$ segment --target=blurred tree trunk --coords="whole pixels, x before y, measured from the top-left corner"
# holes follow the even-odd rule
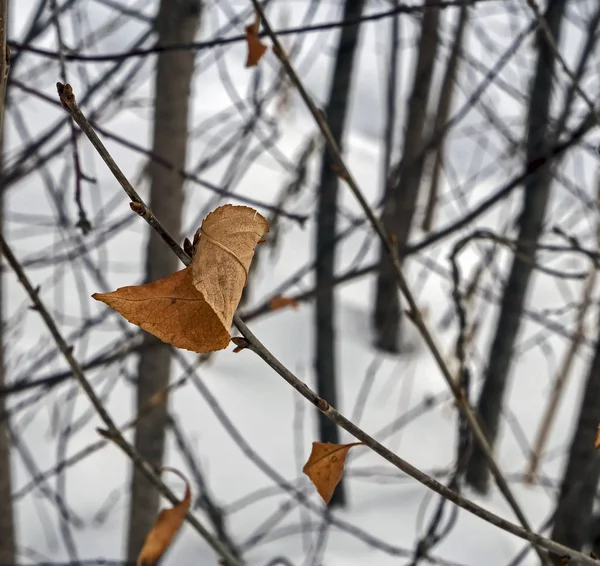
[[[6,406],[4,397],[0,397],[0,565],[16,564],[16,546],[14,524],[14,511],[12,501],[12,479],[10,441],[7,419],[5,415]],[[5,322],[3,305],[4,301],[4,279],[0,275],[0,389],[6,385],[5,362],[4,326]],[[5,184],[3,179],[4,151],[4,138],[6,131],[3,118],[0,122],[0,230],[4,230],[4,196]],[[0,14],[7,26],[10,14]],[[2,88],[2,100],[6,100],[6,94]],[[0,57],[4,54],[2,49]]]
[[[5,397],[0,397],[0,565],[16,564],[13,509],[12,500],[12,480],[9,431],[7,424]],[[4,289],[3,278],[0,278],[0,313],[2,325],[0,332],[0,389],[6,385],[4,359],[5,350],[4,345],[4,318],[3,313]],[[0,229],[4,230],[4,200],[3,196],[4,190],[4,183],[0,180],[0,189],[2,193],[0,197]],[[2,143],[0,140],[0,161],[2,161]],[[0,163],[0,172],[2,165]]]
[[[395,236],[400,258],[408,241],[412,221],[416,205],[423,167],[423,137],[429,96],[439,39],[438,32],[439,10],[435,8],[424,10],[413,84],[406,111],[407,122],[402,157],[397,169],[391,176],[386,185],[382,221],[387,231]],[[373,319],[375,336],[375,346],[384,351],[394,353],[399,352],[401,315],[397,284],[392,263],[382,247],[380,254]],[[426,4],[436,4],[436,0],[427,0]]]
[[[449,118],[455,87],[456,79],[462,52],[463,41],[469,14],[469,7],[465,5],[461,7],[455,33],[454,41],[441,88],[435,120],[431,136],[438,144],[429,157],[433,161],[428,199],[422,223],[422,230],[426,232],[430,231],[432,227],[439,190],[439,181],[443,163],[444,149],[444,136],[441,132]]]
[[[513,260],[508,280],[504,289],[498,320],[488,362],[484,383],[479,398],[477,408],[483,429],[491,446],[495,444],[498,432],[502,405],[512,360],[513,349],[518,333],[527,290],[535,258],[535,249],[542,230],[552,179],[551,169],[544,169],[540,173],[530,176],[524,187],[523,206],[518,222],[518,244]],[[530,96],[525,163],[529,163],[546,154],[553,143],[550,127],[550,105],[553,86],[555,55],[543,32],[537,31],[538,58]],[[487,492],[489,485],[489,471],[485,457],[480,447],[474,445],[466,476],[467,483],[481,493]],[[559,43],[561,24],[566,0],[557,0],[548,4],[545,17],[555,38]]]
[[[194,51],[163,52],[158,55],[155,84],[153,152],[173,165],[172,170],[152,162],[148,169],[150,184],[150,206],[166,228],[175,238],[179,238],[181,230],[181,214],[184,197],[183,180],[178,172],[186,167],[188,109],[194,65]],[[158,513],[159,499],[157,491],[138,470],[134,469],[132,478],[128,541],[128,560],[135,560]],[[159,44],[192,43],[199,24],[201,8],[200,0],[162,0],[155,23]],[[152,395],[166,388],[170,379],[171,348],[150,334],[145,334],[138,370],[137,408],[144,406]],[[167,403],[156,407],[138,423],[135,433],[135,448],[156,468],[162,466],[167,422]],[[166,276],[180,268],[177,258],[154,231],[150,231],[146,260],[146,281],[155,280]]]
[[[386,83],[383,143],[383,183],[384,193],[388,182],[391,170],[394,147],[394,132],[397,120],[398,80],[400,65],[399,51],[400,33],[400,15],[391,17],[390,35],[389,59],[387,72]],[[393,0],[393,8],[398,8],[399,4],[399,0]]]
[[[584,544],[589,542],[588,537],[592,523],[592,512],[600,475],[600,452],[594,446],[600,413],[600,338],[598,338],[582,396],[579,417],[574,433],[563,478],[554,520],[552,539],[576,550],[581,550]],[[561,564],[561,557],[551,556],[557,566]]]
[[[5,401],[6,397],[0,396],[0,565],[11,564],[16,564],[14,526],[14,518],[12,500],[12,479],[10,449],[10,439],[7,418],[5,414],[6,406]],[[2,325],[0,329],[0,389],[6,385],[6,378],[4,360],[5,356],[4,335],[4,326],[5,322],[3,305],[4,299],[4,287],[3,278],[0,276],[0,320]],[[3,160],[3,135],[0,144],[0,229],[4,230],[4,191],[5,185],[2,180]]]
[[[337,216],[338,177],[332,168],[328,155],[324,152],[321,165],[320,180],[318,187],[317,233],[316,242],[316,287],[325,291],[316,295],[315,326],[315,365],[318,393],[336,408],[338,404],[336,381],[336,347],[334,290],[331,286],[331,282],[334,277],[335,257],[335,243]],[[341,149],[351,86],[354,58],[359,38],[359,24],[341,28],[326,113],[328,124],[333,136]],[[319,439],[324,442],[339,443],[339,427],[319,412]],[[345,0],[343,20],[352,20],[360,17],[364,6],[364,0]],[[336,488],[331,502],[332,506],[345,504],[345,493],[343,481]]]

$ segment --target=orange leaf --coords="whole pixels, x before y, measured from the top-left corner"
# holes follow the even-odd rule
[[[251,67],[256,66],[266,51],[267,50],[267,46],[261,42],[259,37],[260,17],[257,11],[255,14],[255,22],[245,28],[248,51],[246,67]]]
[[[230,340],[229,330],[240,299],[257,241],[269,230],[267,221],[251,207],[226,205],[216,209],[206,217],[196,235],[196,245],[192,265],[167,277],[144,285],[124,287],[110,293],[92,295],[95,299],[103,302],[117,311],[129,321],[173,346],[199,353],[206,353],[226,348]]]
[[[595,438],[595,446],[597,450],[600,450],[600,425],[599,423],[597,430],[597,432]]]
[[[191,504],[191,493],[189,483],[185,477],[178,470],[171,468],[163,468],[162,471],[170,471],[176,474],[185,482],[186,486],[184,498],[176,505],[171,508],[161,510],[152,528],[147,536],[142,549],[138,555],[137,566],[150,566],[156,563],[168,548],[184,521]]]
[[[299,302],[295,299],[287,297],[279,296],[274,296],[269,302],[269,309],[272,311],[278,310],[289,306],[295,309],[299,308]]]
[[[360,445],[363,443],[339,444],[313,442],[310,456],[303,468],[303,472],[308,476],[315,486],[324,501],[328,504],[331,499],[335,489],[342,477],[345,462],[349,449],[354,446]]]

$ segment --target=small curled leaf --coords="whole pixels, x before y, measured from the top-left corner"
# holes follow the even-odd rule
[[[260,16],[258,12],[255,12],[255,21],[250,25],[245,28],[248,51],[246,63],[246,67],[251,67],[256,66],[266,51],[268,47],[260,41],[259,33],[260,21]]]
[[[162,471],[169,471],[176,474],[185,482],[186,486],[184,497],[178,504],[171,508],[161,510],[152,528],[148,534],[142,549],[139,554],[136,564],[138,566],[152,566],[157,562],[171,544],[174,538],[184,521],[191,504],[191,492],[189,482],[182,473],[175,469],[171,468],[163,468]]]
[[[294,298],[279,296],[274,296],[269,302],[269,310],[273,311],[288,307],[291,307],[297,310],[299,306],[299,302]]]
[[[308,476],[315,486],[322,499],[327,503],[329,503],[337,486],[342,478],[346,458],[350,449],[354,446],[362,445],[362,443],[340,444],[315,442],[312,443],[312,450],[309,458],[303,468],[303,472]]]

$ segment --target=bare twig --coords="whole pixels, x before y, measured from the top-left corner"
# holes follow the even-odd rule
[[[571,70],[569,66],[560,52],[558,45],[550,27],[546,19],[540,10],[535,0],[525,0],[534,14],[550,47],[563,70],[571,81],[571,85],[581,97],[590,111],[594,116],[597,124],[600,125],[600,115],[588,95],[581,88],[579,80]],[[549,8],[552,9],[551,3]]]
[[[8,75],[10,70],[10,50],[7,44],[7,33],[8,29],[7,10],[7,0],[0,0],[0,136],[3,136],[3,122]]]
[[[548,439],[549,434],[553,424],[559,402],[569,377],[574,360],[583,340],[585,332],[585,318],[592,301],[592,294],[596,284],[597,276],[597,264],[595,263],[591,268],[584,286],[582,299],[576,314],[576,326],[573,337],[556,378],[533,445],[529,466],[525,477],[527,483],[532,484],[536,479],[540,459]],[[597,220],[596,233],[597,246],[600,246],[600,220]],[[600,174],[597,180],[597,198],[600,198]]]
[[[508,532],[559,555],[569,555],[575,563],[597,565],[598,562],[582,553],[571,549],[533,533],[529,527],[524,528],[514,524],[488,511],[463,497],[413,466],[389,450],[337,411],[321,398],[284,366],[257,338],[237,315],[234,315],[234,323],[247,341],[247,347],[252,350],[296,390],[335,423],[405,473],[457,505],[488,522]],[[403,283],[401,287],[409,300],[413,320],[422,332],[442,370],[446,374],[459,405],[466,415],[474,418],[469,407],[465,408],[465,401],[460,394],[440,352],[424,324],[414,301],[400,272],[399,281]],[[85,132],[97,149],[101,147],[105,153],[103,158],[111,170],[118,178],[120,183],[134,202],[141,202],[138,196],[104,148],[81,111],[77,108],[70,88],[72,99]],[[394,250],[373,213],[339,157],[339,151],[337,155],[343,168],[342,173],[347,181],[354,183],[357,198],[364,205],[366,213],[382,238],[391,249],[392,256],[397,263],[397,255]],[[186,266],[190,264],[191,258],[176,244],[171,236],[160,232],[162,236]],[[151,211],[141,216],[154,228],[160,224]],[[323,120],[318,126],[323,126],[324,133],[328,132],[326,124]],[[326,141],[337,149],[335,142],[326,137]],[[542,559],[546,560],[546,555],[536,548]],[[321,116],[311,100],[316,116]],[[500,473],[494,462],[495,470]],[[258,2],[255,6],[260,10]],[[518,512],[522,515],[515,502]]]
[[[149,209],[111,157],[77,104],[70,84],[57,83],[57,89],[62,106],[68,111],[72,118],[81,128],[131,200],[131,208],[146,220],[149,225],[154,229],[182,261],[187,256],[178,244],[162,225]]]
[[[175,505],[180,501],[175,494],[162,482],[159,473],[140,457],[136,450],[126,441],[94,391],[78,362],[73,356],[72,349],[67,344],[58,329],[53,319],[40,299],[38,292],[30,282],[22,267],[5,240],[4,235],[0,233],[0,245],[3,254],[29,296],[52,336],[59,350],[67,362],[77,380],[107,428],[109,437],[143,472],[146,477],[159,491],[164,496]],[[240,566],[241,562],[232,555],[227,547],[207,530],[192,514],[188,513],[187,520],[225,562],[229,566]]]
[[[312,115],[322,133],[336,169],[340,172],[340,178],[345,181],[381,240],[392,261],[398,285],[409,306],[408,315],[419,331],[436,361],[439,368],[447,384],[450,388],[476,439],[484,454],[494,478],[500,490],[524,528],[531,533],[531,527],[510,489],[507,482],[495,460],[489,444],[467,399],[463,396],[461,388],[455,381],[433,337],[424,321],[404,276],[397,248],[381,222],[375,215],[343,160],[337,142],[332,136],[323,113],[318,109],[293,68],[270,24],[258,0],[251,0],[254,7],[260,15],[265,30],[273,43],[273,51],[279,59]],[[539,549],[538,554],[543,563],[550,563],[548,557]]]
[[[350,421],[321,398],[284,366],[258,339],[236,314],[234,322],[240,331],[248,341],[252,350],[282,377],[297,391],[339,426],[405,473],[418,481],[433,491],[441,495],[453,503],[486,521],[506,531],[559,555],[570,555],[574,563],[591,564],[597,566],[598,562],[582,553],[572,550],[507,521],[480,507],[416,468],[392,452]]]
[[[64,54],[65,60],[87,62],[92,63],[96,62],[117,61],[147,56],[168,51],[197,51],[246,41],[246,35],[243,34],[231,37],[219,37],[211,40],[198,42],[163,45],[157,45],[147,48],[130,49],[124,52],[90,55],[74,52]],[[279,36],[305,34],[309,32],[317,32],[350,26],[365,22],[377,21],[401,14],[420,15],[425,11],[423,5],[413,5],[401,4],[394,8],[364,15],[359,18],[300,26],[277,31]],[[22,52],[29,52],[55,60],[60,59],[60,54],[55,51],[38,47],[30,43],[24,43],[12,40],[10,45]],[[446,9],[487,2],[493,2],[498,0],[439,0],[428,5],[427,9]],[[259,33],[259,37],[264,37],[269,34]]]
[[[92,227],[82,203],[82,183],[91,179],[83,174],[77,143],[77,135],[75,126],[71,121],[70,125],[71,137],[71,145],[75,176],[75,200],[79,215],[79,219],[76,226],[79,227],[84,235],[90,232]],[[56,33],[59,53],[60,56],[59,61],[61,76],[62,80],[66,83],[67,79],[66,63],[64,58],[65,48],[59,14],[57,0],[52,0],[51,7],[53,13],[52,17]]]

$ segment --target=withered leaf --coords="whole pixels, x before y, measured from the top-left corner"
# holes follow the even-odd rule
[[[597,428],[597,430],[595,438],[595,446],[597,450],[600,450],[600,423]]]
[[[247,281],[248,271],[258,242],[269,229],[268,223],[264,217],[252,208],[243,206],[224,205],[212,212],[206,217],[197,233],[198,237],[192,264],[193,284],[219,318],[227,333],[240,300],[243,288]]]
[[[339,444],[315,442],[312,443],[312,450],[309,458],[303,468],[303,472],[308,476],[315,486],[322,499],[327,503],[329,503],[338,484],[341,480],[347,455],[351,447],[363,444],[361,443]]]
[[[289,306],[295,309],[299,308],[299,302],[295,299],[288,297],[278,296],[274,296],[269,302],[269,309],[272,311],[278,310]]]
[[[219,318],[192,283],[192,268],[190,266],[167,277],[144,285],[123,287],[111,293],[92,295],[94,299],[101,301],[116,310],[131,323],[139,326],[143,329],[175,347],[201,353],[224,349],[229,343],[230,337]]]
[[[239,303],[256,244],[269,229],[268,224],[264,217],[250,207],[226,205],[216,209],[206,217],[196,235],[192,264],[186,268],[159,280],[142,285],[123,287],[111,293],[92,295],[95,299],[103,302],[117,311],[129,321],[173,346],[199,353],[205,353],[223,349],[229,344],[232,319]]]
[[[172,468],[163,468],[162,471],[169,471],[176,474],[185,482],[186,486],[184,497],[178,504],[171,508],[161,510],[152,528],[147,536],[142,549],[138,555],[137,566],[153,566],[168,548],[184,521],[191,504],[191,492],[189,483],[183,474],[177,470]]]
[[[245,28],[246,34],[246,38],[248,50],[246,64],[246,68],[256,66],[266,51],[268,47],[260,41],[259,33],[260,19],[258,12],[255,12],[255,21],[250,25]]]

